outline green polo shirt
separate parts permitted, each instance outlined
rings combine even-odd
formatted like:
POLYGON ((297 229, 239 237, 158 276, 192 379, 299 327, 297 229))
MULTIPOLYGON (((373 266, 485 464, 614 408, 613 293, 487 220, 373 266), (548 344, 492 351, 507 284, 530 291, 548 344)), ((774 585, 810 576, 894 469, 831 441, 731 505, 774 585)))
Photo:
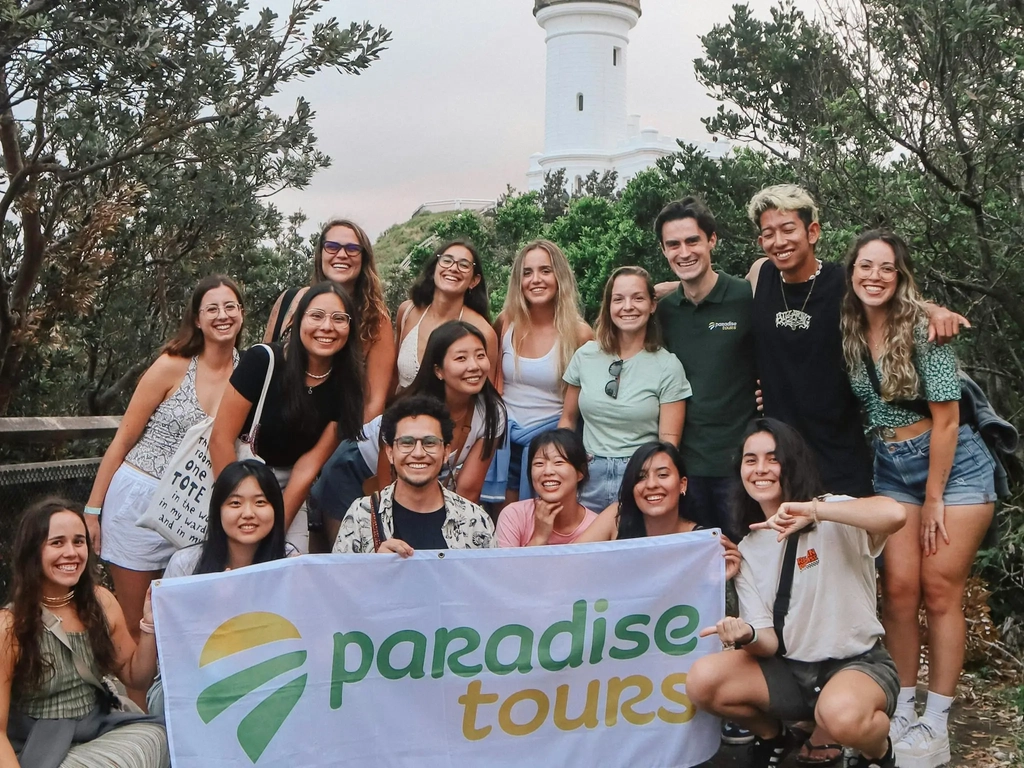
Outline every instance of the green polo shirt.
POLYGON ((684 295, 681 287, 658 303, 657 314, 666 348, 677 356, 682 363, 694 393, 687 402, 682 448, 688 474, 695 476, 722 477, 735 472, 734 458, 745 426, 756 414, 755 398, 756 378, 751 310, 753 302, 751 286, 746 280, 716 270, 719 278, 711 291, 699 304, 693 304, 684 295))

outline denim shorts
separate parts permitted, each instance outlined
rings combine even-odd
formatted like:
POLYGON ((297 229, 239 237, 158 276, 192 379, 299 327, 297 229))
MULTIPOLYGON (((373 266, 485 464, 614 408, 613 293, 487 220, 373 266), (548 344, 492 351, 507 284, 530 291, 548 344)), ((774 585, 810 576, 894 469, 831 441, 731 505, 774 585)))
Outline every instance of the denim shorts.
POLYGON ((630 457, 611 457, 591 456, 588 462, 589 472, 589 480, 580 488, 579 501, 584 507, 598 513, 602 512, 607 506, 618 500, 619 492, 626 465, 630 457))
MULTIPOLYGON (((930 431, 907 440, 891 442, 875 439, 874 474, 874 486, 877 493, 907 504, 921 506, 924 502, 929 463, 930 431)), ((996 502, 994 482, 994 462, 980 435, 969 425, 961 425, 959 429, 954 459, 943 497, 943 503, 948 506, 975 505, 996 502)))

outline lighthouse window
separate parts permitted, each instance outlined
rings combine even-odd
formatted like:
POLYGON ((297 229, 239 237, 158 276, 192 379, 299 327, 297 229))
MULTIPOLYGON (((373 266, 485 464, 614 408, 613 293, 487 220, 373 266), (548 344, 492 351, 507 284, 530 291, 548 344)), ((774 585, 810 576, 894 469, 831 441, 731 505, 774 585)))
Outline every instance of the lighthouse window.
POLYGON ((577 106, 577 110, 582 112, 584 108, 583 104, 584 104, 583 93, 578 93, 576 97, 577 106))
POLYGON ((620 53, 620 47, 613 47, 613 66, 617 66, 619 61, 620 53))

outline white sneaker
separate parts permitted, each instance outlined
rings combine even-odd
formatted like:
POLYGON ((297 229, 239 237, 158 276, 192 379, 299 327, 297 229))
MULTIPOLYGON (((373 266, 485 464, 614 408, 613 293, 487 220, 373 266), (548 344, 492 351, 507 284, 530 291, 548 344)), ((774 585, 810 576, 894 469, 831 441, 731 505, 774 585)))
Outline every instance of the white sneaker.
POLYGON ((899 768, 937 768, 950 762, 950 750, 948 733, 936 734, 926 723, 918 721, 910 727, 899 742, 893 747, 896 758, 896 763, 899 768))
POLYGON ((902 714, 897 713, 892 716, 890 723, 889 737, 893 744, 897 744, 918 721, 916 714, 912 719, 902 714))

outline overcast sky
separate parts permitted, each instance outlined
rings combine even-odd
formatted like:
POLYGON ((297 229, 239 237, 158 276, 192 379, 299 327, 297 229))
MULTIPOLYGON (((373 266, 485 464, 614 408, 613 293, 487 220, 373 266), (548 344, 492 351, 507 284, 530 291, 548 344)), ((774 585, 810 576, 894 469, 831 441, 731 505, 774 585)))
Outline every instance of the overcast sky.
MULTIPOLYGON (((545 35, 532 16, 533 0, 332 0, 327 11, 344 23, 365 19, 391 30, 393 39, 378 61, 358 77, 330 71, 289 87, 270 103, 280 111, 291 109, 297 96, 304 96, 312 105, 320 148, 334 159, 331 168, 321 171, 306 190, 282 192, 272 199, 285 213, 300 209, 308 215, 306 231, 316 230, 320 222, 337 215, 358 221, 375 237, 391 224, 405 221, 425 201, 453 198, 496 198, 508 184, 525 191, 529 155, 544 148, 545 35)), ((696 83, 691 62, 702 54, 698 37, 728 19, 732 3, 725 0, 642 0, 643 15, 631 33, 628 64, 629 112, 641 114, 641 127, 654 126, 664 135, 692 140, 708 139, 699 118, 714 114, 715 104, 696 83)), ((267 4, 285 15, 291 0, 256 0, 254 7, 267 4)), ((748 0, 758 16, 766 17, 773 0, 748 0)), ((798 6, 813 12, 815 0, 798 0, 798 6)))

